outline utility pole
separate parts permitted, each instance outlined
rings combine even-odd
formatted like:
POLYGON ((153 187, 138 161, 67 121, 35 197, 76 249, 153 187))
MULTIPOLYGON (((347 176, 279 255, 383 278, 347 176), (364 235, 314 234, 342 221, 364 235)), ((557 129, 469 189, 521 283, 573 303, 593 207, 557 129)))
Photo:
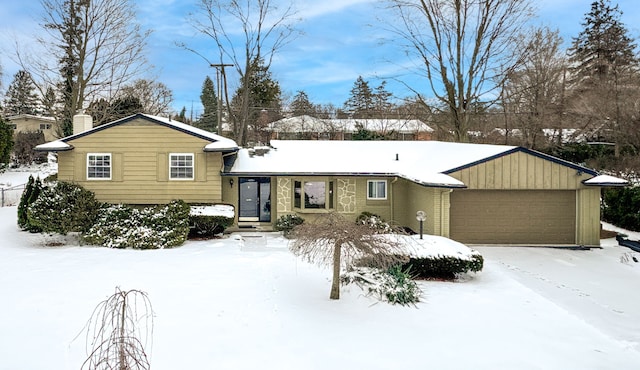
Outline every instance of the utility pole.
POLYGON ((217 107, 218 111, 217 118, 217 130, 219 135, 222 135, 222 97, 221 99, 222 94, 221 79, 225 84, 225 92, 227 87, 226 84, 225 67, 232 67, 234 64, 228 64, 220 63, 218 64, 210 64, 210 66, 216 68, 217 95, 218 102, 217 107))

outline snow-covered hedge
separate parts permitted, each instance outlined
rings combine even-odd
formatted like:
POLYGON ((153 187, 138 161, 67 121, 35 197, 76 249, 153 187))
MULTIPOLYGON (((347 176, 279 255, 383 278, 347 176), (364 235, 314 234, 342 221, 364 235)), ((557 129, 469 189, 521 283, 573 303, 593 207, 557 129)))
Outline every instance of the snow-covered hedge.
POLYGON ((401 267, 410 271, 411 275, 417 278, 441 278, 450 279, 454 278, 459 274, 473 272, 478 272, 482 270, 484 260, 481 254, 463 244, 444 237, 430 235, 426 235, 420 240, 418 235, 404 237, 407 239, 407 246, 409 261, 401 267))
POLYGON ((191 235, 192 234, 199 237, 211 237, 223 233, 225 229, 233 224, 235 216, 234 207, 230 205, 220 204, 215 205, 192 205, 190 208, 189 223, 192 227, 191 235))
POLYGON ((75 184, 64 182, 56 182, 43 187, 35 200, 27 207, 27 219, 30 230, 38 230, 43 232, 52 233, 66 234, 70 232, 84 232, 92 226, 98 215, 99 210, 102 205, 95 197, 93 193, 75 184))
POLYGON ((113 205, 103 208, 95 224, 82 236, 87 243, 114 248, 154 249, 170 248, 180 245, 186 241, 189 230, 189 215, 190 209, 189 205, 182 201, 174 201, 170 204, 139 209, 123 205, 113 205))

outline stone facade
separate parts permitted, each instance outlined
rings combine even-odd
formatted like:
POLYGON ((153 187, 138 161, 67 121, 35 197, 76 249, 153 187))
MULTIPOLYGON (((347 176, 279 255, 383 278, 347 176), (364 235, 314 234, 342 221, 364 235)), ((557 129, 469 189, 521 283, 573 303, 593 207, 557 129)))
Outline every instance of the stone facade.
POLYGON ((277 211, 279 214, 282 213, 291 212, 291 178, 278 177, 277 182, 277 211))
POLYGON ((356 209, 356 179, 337 179, 337 198, 338 212, 345 213, 354 213, 356 209))

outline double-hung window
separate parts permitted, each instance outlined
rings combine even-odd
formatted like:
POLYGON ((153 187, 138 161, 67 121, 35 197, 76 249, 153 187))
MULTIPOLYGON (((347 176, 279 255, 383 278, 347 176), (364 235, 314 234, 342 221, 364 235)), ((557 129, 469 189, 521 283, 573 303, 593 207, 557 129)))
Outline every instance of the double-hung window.
POLYGON ((383 200, 387 199, 387 180, 367 180, 367 199, 378 200, 383 200))
POLYGON ((301 209, 334 209, 334 183, 331 181, 317 181, 294 181, 294 207, 301 209))
POLYGON ((110 153, 87 153, 87 180, 111 180, 112 166, 112 158, 110 153))
POLYGON ((194 155, 191 153, 171 153, 169 163, 170 161, 170 166, 169 171, 171 180, 194 180, 194 155))

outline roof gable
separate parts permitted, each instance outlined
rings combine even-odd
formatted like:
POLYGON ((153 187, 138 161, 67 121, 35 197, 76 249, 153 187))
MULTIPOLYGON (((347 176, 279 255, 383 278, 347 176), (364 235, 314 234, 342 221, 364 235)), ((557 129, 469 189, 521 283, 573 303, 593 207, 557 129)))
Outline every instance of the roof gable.
POLYGON ((513 147, 513 149, 488 157, 479 159, 475 161, 444 171, 443 173, 450 174, 475 166, 479 164, 491 161, 498 158, 520 152, 530 155, 564 166, 568 167, 573 169, 596 177, 599 174, 594 170, 586 167, 549 155, 530 149, 522 147, 513 147))
POLYGON ((162 117, 139 113, 102 125, 98 126, 83 132, 66 137, 56 141, 37 146, 35 150, 50 151, 60 151, 74 149, 69 142, 90 135, 137 120, 143 120, 150 123, 158 125, 202 139, 209 142, 203 149, 205 151, 213 151, 232 152, 238 150, 238 145, 232 140, 208 131, 197 128, 181 122, 162 117))

